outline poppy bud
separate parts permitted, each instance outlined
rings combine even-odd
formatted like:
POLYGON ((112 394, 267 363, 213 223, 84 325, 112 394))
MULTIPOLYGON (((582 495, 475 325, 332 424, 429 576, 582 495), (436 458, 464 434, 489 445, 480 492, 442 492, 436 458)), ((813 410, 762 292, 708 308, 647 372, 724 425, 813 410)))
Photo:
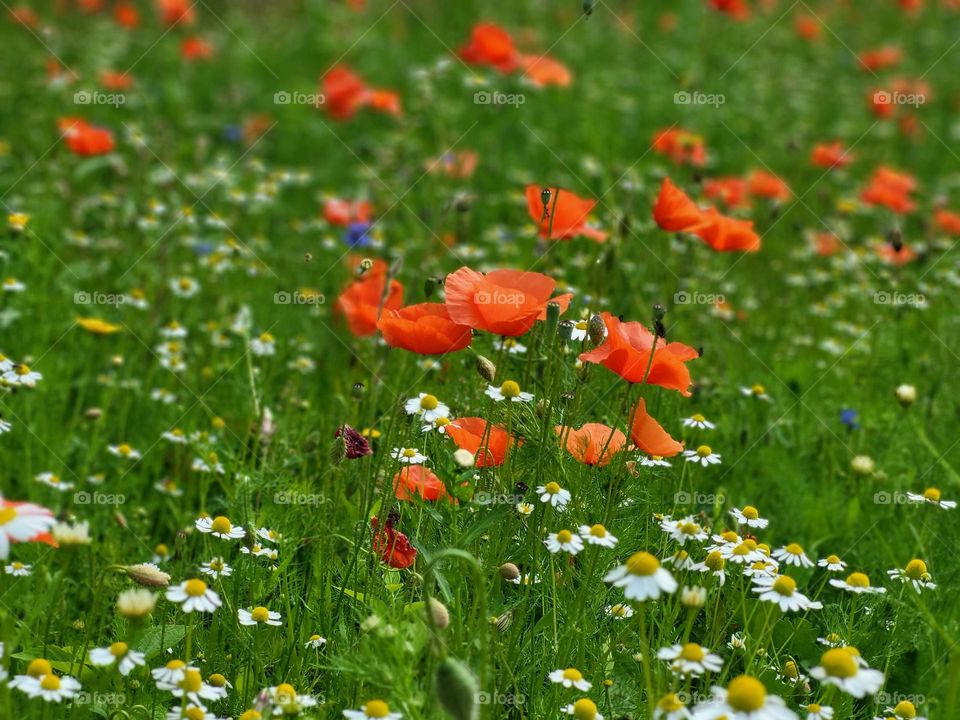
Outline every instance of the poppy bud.
POLYGON ((481 355, 478 355, 476 359, 476 368, 481 377, 489 382, 493 383, 496 376, 496 367, 493 362, 481 355))
POLYGON ((575 325, 572 321, 564 321, 559 324, 558 330, 558 334, 561 340, 570 342, 575 325))
POLYGON ((543 213, 541 221, 549 217, 549 206, 551 199, 552 193, 549 188, 545 188, 541 190, 540 197, 543 208, 543 213))
POLYGON ((548 302, 546 308, 546 337, 551 338, 556 334, 559 321, 560 311, 560 305, 555 302, 548 302))
POLYGON ((428 605, 428 611, 431 617, 433 626, 441 630, 446 629, 449 625, 450 620, 448 610, 441 602, 434 598, 430 598, 428 605))
POLYGON ((125 567, 125 572, 131 579, 140 584, 146 586, 153 586, 160 587, 169 585, 170 579, 170 575, 160 570, 156 565, 149 563, 143 563, 125 567))
POLYGON ((352 394, 355 399, 359 399, 363 394, 365 390, 365 385, 361 382, 355 382, 352 387, 352 394))
POLYGON ((509 581, 519 578, 520 574, 519 568, 513 563, 508 562, 501 565, 499 569, 502 578, 509 581))
POLYGON ((653 319, 655 323, 662 321, 667 311, 665 307, 658 303, 653 306, 653 319))
POLYGON ((477 699, 479 692, 479 685, 473 673, 461 662, 453 658, 447 658, 438 666, 435 677, 437 695, 441 705, 454 720, 475 720, 478 715, 477 699))
POLYGON ((605 338, 606 327, 602 317, 598 314, 593 314, 588 321, 588 337, 593 345, 598 345, 602 343, 605 338))

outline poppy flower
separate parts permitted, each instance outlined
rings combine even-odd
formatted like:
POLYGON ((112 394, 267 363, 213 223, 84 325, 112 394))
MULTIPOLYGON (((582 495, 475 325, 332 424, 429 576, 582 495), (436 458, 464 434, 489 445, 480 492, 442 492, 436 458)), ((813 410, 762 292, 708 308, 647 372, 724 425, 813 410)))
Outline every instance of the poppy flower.
POLYGON ((653 217, 659 227, 668 232, 683 232, 698 224, 702 218, 702 212, 693 200, 673 184, 669 178, 665 178, 653 209, 653 217))
POLYGON ((895 171, 882 165, 873 174, 868 185, 861 193, 861 200, 870 205, 885 207, 894 212, 902 214, 912 212, 917 204, 908 196, 916 187, 916 181, 909 175, 895 171))
POLYGON ((955 212, 944 209, 938 209, 934 211, 934 220, 939 229, 951 234, 960 235, 960 213, 955 212))
POLYGON ((811 155, 811 163, 818 167, 826 169, 842 168, 853 162, 854 156, 845 149, 840 141, 835 141, 831 143, 818 144, 814 148, 811 155))
POLYGON ((890 243, 878 243, 875 247, 876 253, 885 263, 899 267, 910 263, 917 259, 917 253, 908 246, 901 243, 894 245, 890 243))
POLYGON ((131 89, 135 83, 133 77, 127 73, 105 70, 100 73, 99 78, 101 84, 105 89, 113 91, 123 91, 131 89))
POLYGON ((580 361, 600 364, 631 383, 641 383, 649 365, 649 374, 645 383, 675 390, 686 396, 690 395, 691 378, 685 363, 698 357, 697 350, 678 342, 667 343, 661 338, 657 338, 640 322, 624 322, 605 311, 601 316, 607 331, 607 337, 600 346, 579 356, 580 361))
POLYGON ((748 192, 752 195, 778 201, 787 201, 792 197, 792 193, 788 185, 780 178, 772 173, 760 169, 756 169, 751 172, 746 181, 747 183, 748 192))
POLYGON ((25 27, 33 29, 38 26, 40 19, 38 14, 31 8, 27 6, 19 6, 9 9, 8 16, 11 22, 22 25, 25 27))
POLYGON ((559 188, 549 188, 550 199, 545 209, 543 202, 543 187, 528 185, 525 190, 530 215, 539 228, 541 237, 554 240, 571 238, 582 235, 598 242, 606 241, 607 233, 590 227, 586 223, 589 215, 595 206, 597 201, 580 197, 570 191, 559 188))
POLYGON ((742 21, 750 18, 750 7, 745 0, 708 0, 708 4, 712 9, 727 15, 735 20, 742 21))
POLYGON ((346 318, 350 330, 355 336, 362 337, 374 335, 377 331, 378 316, 381 310, 395 310, 402 306, 403 286, 398 280, 390 279, 388 288, 386 265, 381 261, 363 276, 350 283, 341 293, 336 301, 335 310, 346 318))
POLYGON ((391 115, 398 116, 402 114, 402 110, 400 97, 398 93, 394 91, 379 89, 373 89, 369 91, 367 98, 367 104, 372 108, 377 111, 391 115))
POLYGON ((468 347, 472 340, 472 332, 470 326, 458 324, 451 320, 446 306, 441 303, 423 303, 396 309, 384 309, 377 326, 389 346, 424 355, 438 355, 457 351, 468 347))
POLYGON ((546 55, 521 55, 519 62, 523 77, 536 86, 543 87, 552 85, 560 87, 568 87, 572 81, 572 75, 569 69, 558 61, 546 55))
POLYGON ((457 419, 445 426, 446 435, 452 439, 458 448, 467 450, 476 456, 476 467, 490 467, 502 465, 505 460, 508 450, 515 442, 504 428, 496 425, 491 425, 481 417, 464 417, 457 419), (479 452, 483 443, 483 452, 479 452))
POLYGON ((492 271, 484 275, 465 266, 447 276, 445 283, 446 307, 452 322, 499 335, 514 337, 527 333, 537 321, 546 317, 546 308, 548 301, 558 303, 562 313, 566 309, 573 294, 551 297, 557 283, 553 279, 543 274, 506 269, 492 271))
POLYGON ((214 50, 211 44, 199 36, 192 36, 184 39, 181 44, 180 48, 181 56, 184 60, 191 61, 205 60, 210 59, 213 55, 214 50))
POLYGON ((805 13, 797 16, 794 23, 794 29, 797 36, 804 40, 811 41, 819 40, 822 36, 823 32, 823 27, 822 23, 817 16, 805 13))
POLYGON ((893 46, 887 46, 864 51, 857 56, 862 70, 874 73, 895 66, 901 61, 903 53, 900 48, 893 46))
POLYGON ((325 220, 332 225, 347 226, 353 223, 368 223, 372 220, 374 212, 373 206, 369 201, 363 200, 350 201, 337 198, 328 198, 324 204, 323 213, 325 220))
POLYGON ((702 138, 680 128, 673 127, 666 130, 660 131, 655 134, 652 143, 652 150, 666 156, 677 164, 688 164, 698 167, 703 166, 706 161, 706 150, 702 138))
POLYGON ((392 521, 388 519, 383 529, 380 528, 378 518, 374 517, 370 519, 373 536, 372 550, 380 556, 381 560, 396 569, 404 569, 410 567, 416 559, 417 551, 410 543, 406 535, 393 527, 392 521))
POLYGON ((426 170, 432 173, 442 172, 451 178, 466 178, 472 176, 478 164, 478 155, 475 151, 466 150, 453 153, 448 153, 427 163, 426 170))
POLYGON ((129 2, 121 1, 116 4, 113 9, 113 18, 120 26, 126 29, 134 29, 140 25, 140 15, 136 7, 129 2))
POLYGON ((321 81, 321 88, 324 99, 324 107, 330 116, 337 120, 348 120, 366 105, 376 110, 399 116, 401 111, 399 95, 391 91, 369 88, 362 77, 345 65, 337 65, 324 75, 321 81))
POLYGON ((577 461, 587 465, 604 466, 608 464, 614 455, 622 451, 626 443, 626 437, 622 431, 600 423, 586 423, 578 431, 561 425, 555 426, 555 431, 561 438, 565 438, 565 448, 577 461))
POLYGON ((520 56, 517 50, 512 37, 506 30, 492 23, 483 22, 475 25, 472 31, 469 43, 459 50, 459 55, 465 62, 475 65, 489 65, 504 73, 511 73, 517 69, 520 61, 520 56))
POLYGON ((427 501, 434 501, 447 497, 447 493, 444 484, 430 469, 423 465, 409 465, 394 475, 393 481, 394 493, 399 500, 412 500, 416 495, 427 501))
POLYGON ((92 156, 106 154, 114 149, 114 140, 112 135, 108 130, 87 124, 85 120, 78 118, 61 118, 58 124, 61 132, 70 150, 75 154, 82 156, 92 156))
POLYGON ((750 204, 747 181, 738 177, 726 177, 709 180, 704 183, 704 196, 709 199, 718 200, 729 209, 748 208, 750 204))
POLYGON ((170 27, 178 24, 191 25, 195 22, 194 4, 188 0, 158 0, 157 5, 161 18, 162 23, 166 26, 170 27))
POLYGON ((671 457, 683 451, 684 444, 673 439, 651 415, 647 414, 645 400, 641 398, 633 414, 633 420, 631 430, 631 440, 641 451, 651 456, 666 457, 671 457))
POLYGON ((711 208, 703 213, 702 223, 689 231, 704 240, 712 249, 722 252, 740 251, 749 252, 757 252, 761 246, 761 240, 754 230, 752 221, 742 220, 725 216, 711 208))
POLYGON ((839 252, 842 246, 840 241, 832 232, 820 232, 815 235, 813 239, 813 248, 815 253, 823 257, 829 257, 834 255, 839 252))
POLYGON ((104 0, 77 0, 78 8, 83 12, 89 14, 95 14, 101 12, 104 8, 105 4, 104 0))

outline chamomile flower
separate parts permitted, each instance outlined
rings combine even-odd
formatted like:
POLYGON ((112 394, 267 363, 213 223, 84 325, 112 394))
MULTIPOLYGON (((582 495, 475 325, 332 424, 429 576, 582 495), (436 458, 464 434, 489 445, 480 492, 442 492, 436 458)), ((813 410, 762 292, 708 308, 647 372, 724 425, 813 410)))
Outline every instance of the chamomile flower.
POLYGON ((773 552, 773 558, 786 564, 798 567, 813 567, 814 563, 809 559, 800 545, 796 543, 792 543, 780 548, 773 552))
POLYGON ((824 568, 831 572, 840 572, 846 569, 847 565, 838 555, 828 555, 828 556, 817 561, 817 565, 822 568, 824 568))
POLYGON ((30 388, 35 388, 37 383, 43 379, 43 375, 40 373, 31 369, 28 365, 20 363, 15 365, 9 370, 5 372, 0 380, 7 385, 15 387, 20 386, 30 388))
POLYGON ((401 463, 413 465, 426 463, 428 457, 415 448, 397 447, 392 450, 391 457, 401 463))
POLYGON ((232 569, 229 565, 225 563, 223 557, 218 556, 200 565, 199 569, 201 573, 208 575, 214 579, 219 579, 225 577, 229 577, 232 573, 232 569))
POLYGON ((669 467, 671 466, 670 462, 666 460, 661 456, 653 455, 643 456, 639 459, 639 461, 642 467, 669 467))
POLYGON ((188 443, 188 439, 184 432, 179 428, 172 428, 172 429, 163 433, 162 438, 172 443, 184 445, 188 443))
POLYGON ((894 720, 926 720, 926 718, 918 715, 916 707, 913 702, 906 700, 901 700, 895 706, 886 708, 885 713, 890 714, 894 720))
POLYGON ((762 682, 756 678, 748 675, 741 675, 731 680, 726 688, 714 687, 712 699, 696 706, 693 713, 694 720, 764 720, 797 720, 797 715, 787 707, 785 701, 778 696, 768 694, 762 682))
POLYGON ((572 496, 570 492, 562 487, 555 481, 551 481, 544 485, 536 487, 536 491, 540 498, 541 502, 548 503, 557 510, 562 511, 570 501, 572 496))
POLYGON ((19 689, 26 693, 25 686, 31 685, 42 677, 52 673, 52 668, 50 662, 43 658, 35 658, 29 663, 25 674, 16 675, 8 682, 8 687, 19 689))
POLYGON ((588 545, 597 545, 608 548, 614 548, 618 542, 618 538, 609 533, 603 525, 599 524, 595 524, 591 526, 585 525, 579 526, 579 532, 581 537, 588 545))
POLYGON ((957 502, 950 500, 943 500, 941 492, 938 488, 933 487, 929 487, 921 494, 906 492, 907 498, 914 503, 925 503, 932 504, 946 510, 951 510, 957 508, 957 502))
POLYGON ((616 587, 623 588, 626 599, 641 601, 660 598, 661 593, 671 594, 677 590, 677 583, 670 572, 661 567, 659 560, 648 552, 640 551, 629 557, 624 565, 618 566, 609 571, 604 578, 605 582, 611 583, 616 587))
POLYGON ((606 606, 605 613, 610 617, 616 620, 622 620, 630 618, 634 615, 634 610, 629 604, 617 603, 612 605, 606 606))
POLYGON ((725 570, 727 559, 721 550, 714 550, 709 553, 702 563, 699 563, 693 568, 700 572, 708 572, 716 578, 721 586, 725 583, 725 579, 726 575, 725 570))
POLYGON ((689 417, 681 419, 683 427, 702 429, 715 429, 715 424, 707 420, 704 415, 697 413, 689 417))
POLYGON ((171 707, 167 714, 167 720, 181 720, 186 717, 189 720, 223 720, 199 703, 188 702, 184 706, 176 705, 171 707))
POLYGON ((307 641, 304 645, 304 648, 309 649, 322 649, 327 643, 327 639, 317 634, 313 634, 307 641))
POLYGON ((167 662, 164 666, 152 669, 150 673, 159 689, 166 690, 176 688, 179 683, 184 679, 186 672, 189 668, 184 661, 178 659, 174 659, 167 662))
POLYGON ((447 430, 447 426, 449 426, 453 419, 445 416, 435 418, 432 422, 424 423, 421 428, 422 432, 425 433, 435 431, 446 436, 447 430))
POLYGON ((17 577, 25 577, 31 574, 32 567, 33 566, 16 561, 15 561, 5 566, 4 570, 6 574, 17 577))
POLYGON ((154 484, 154 488, 161 493, 173 497, 183 497, 183 491, 178 486, 175 481, 169 478, 165 478, 154 484))
POLYGON ((167 600, 181 605, 182 612, 189 613, 194 611, 212 613, 221 606, 222 602, 216 592, 209 588, 204 581, 197 579, 191 579, 183 582, 179 585, 169 587, 166 592, 167 600))
POLYGON ((38 697, 47 702, 59 703, 73 698, 81 688, 80 682, 71 676, 57 676, 51 672, 38 678, 34 678, 18 687, 29 696, 34 698, 38 697))
POLYGON ((848 575, 846 579, 842 580, 834 578, 829 580, 830 585, 846 591, 858 594, 881 594, 886 592, 885 588, 879 587, 871 586, 869 578, 865 573, 859 572, 854 572, 848 575))
POLYGON ((506 351, 508 354, 513 355, 523 354, 527 352, 527 347, 519 342, 514 338, 503 337, 496 339, 494 345, 498 351, 506 351))
POLYGON ((534 505, 530 503, 520 502, 515 505, 515 509, 518 514, 525 517, 531 515, 534 509, 534 505))
POLYGON ((664 558, 663 563, 672 565, 676 570, 687 570, 696 569, 697 564, 686 550, 679 550, 671 556, 664 558))
POLYGON ((448 405, 439 401, 437 397, 431 394, 421 393, 416 397, 408 399, 405 403, 404 407, 406 412, 411 415, 419 415, 425 423, 431 423, 438 418, 443 417, 449 417, 450 413, 450 409, 448 405))
POLYGON ((598 712, 596 704, 592 700, 585 698, 581 698, 573 703, 566 705, 562 710, 567 714, 573 716, 574 720, 604 720, 603 715, 598 712))
POLYGON ((693 675, 698 676, 708 672, 717 672, 721 670, 723 663, 722 659, 697 643, 687 643, 662 648, 656 653, 659 659, 668 661, 671 669, 674 673, 683 676, 693 675))
POLYGON ((209 452, 203 457, 196 457, 191 464, 191 469, 196 472, 207 473, 213 473, 223 475, 225 471, 224 466, 219 462, 218 455, 214 452, 209 452))
POLYGON ((884 682, 883 672, 870 668, 863 663, 858 651, 852 645, 828 650, 823 653, 819 665, 810 670, 811 676, 824 684, 833 685, 855 698, 860 698, 877 693, 884 682))
POLYGON ((796 590, 797 584, 794 579, 786 575, 780 575, 775 577, 761 576, 752 578, 754 584, 753 591, 759 594, 759 601, 768 602, 779 606, 781 612, 807 611, 813 609, 822 609, 822 603, 811 600, 805 595, 796 590))
POLYGON ((521 391, 520 385, 515 381, 511 380, 507 380, 499 387, 490 385, 484 393, 497 402, 508 400, 514 402, 531 402, 534 398, 533 394, 521 391))
POLYGON ((931 577, 927 569, 926 563, 920 559, 912 559, 903 569, 899 568, 888 570, 888 574, 891 579, 899 580, 903 583, 910 583, 915 591, 919 594, 924 589, 936 589, 936 584, 931 581, 931 577))
POLYGON ((735 508, 731 510, 729 514, 736 520, 739 525, 746 525, 753 528, 762 529, 766 528, 769 524, 769 520, 760 517, 757 508, 749 505, 741 509, 735 508))
POLYGON ((106 647, 92 649, 89 654, 91 664, 102 667, 110 666, 116 663, 121 675, 126 676, 136 667, 145 665, 145 654, 131 649, 126 642, 116 642, 106 647))
POLYGON ((702 526, 694 522, 693 516, 689 516, 675 521, 666 516, 661 523, 661 530, 668 534, 671 539, 683 546, 689 541, 697 541, 701 542, 707 540, 709 536, 702 526))
POLYGON ((1 285, 4 292, 16 293, 20 293, 26 290, 26 285, 20 281, 13 277, 6 277, 1 285))
POLYGON ((255 544, 251 547, 241 546, 240 551, 244 554, 250 554, 256 557, 266 557, 271 560, 276 560, 278 556, 277 550, 270 548, 265 548, 259 544, 255 544))
POLYGON ((582 550, 584 546, 583 539, 568 530, 564 529, 555 533, 551 533, 544 542, 548 550, 553 554, 563 551, 575 555, 582 550))
POLYGON ((721 455, 713 452, 710 446, 706 445, 700 445, 694 450, 684 450, 683 455, 686 461, 700 464, 704 467, 711 465, 721 464, 721 455))
POLYGON ((257 626, 261 625, 282 626, 281 613, 274 611, 262 606, 257 606, 251 610, 247 610, 242 608, 238 609, 238 617, 240 625, 249 626, 257 626))
POLYGON ((170 280, 169 286, 174 295, 181 298, 188 298, 192 297, 198 293, 200 289, 200 285, 193 279, 189 277, 184 276, 170 280))
POLYGON ((810 703, 805 708, 806 715, 804 720, 833 720, 834 716, 834 712, 832 707, 814 703, 810 703))
POLYGON ((750 565, 756 562, 766 560, 766 556, 759 550, 756 543, 752 539, 747 539, 735 544, 724 545, 714 552, 719 552, 724 559, 735 564, 746 565, 750 565))
POLYGON ((758 560, 743 568, 743 576, 750 578, 773 578, 778 575, 779 569, 775 561, 769 560, 758 560))
POLYGON ((401 720, 403 714, 395 712, 391 712, 387 703, 381 700, 369 700, 357 710, 353 710, 347 709, 343 710, 343 716, 349 720, 401 720))
POLYGON ((740 389, 741 394, 745 396, 761 400, 770 401, 771 399, 763 385, 756 384, 750 387, 741 386, 740 389))
POLYGON ((589 327, 589 314, 587 318, 573 322, 571 329, 571 340, 577 342, 581 342, 587 339, 589 327))
POLYGON ((564 669, 558 669, 549 673, 548 677, 551 682, 561 685, 565 688, 574 688, 586 692, 591 689, 592 684, 584 678, 581 672, 575 668, 568 668, 564 669))
POLYGON ((109 445, 107 449, 109 453, 117 457, 129 460, 140 460, 142 457, 141 453, 127 443, 123 443, 116 445, 109 445))
POLYGON ((693 717, 682 701, 681 696, 675 693, 667 693, 658 699, 654 712, 654 720, 689 720, 693 717))
POLYGON ((264 527, 262 527, 257 530, 257 536, 268 542, 277 543, 281 541, 283 536, 278 532, 272 529, 264 527))
POLYGON ((255 355, 261 357, 268 357, 276 354, 276 340, 274 336, 268 332, 263 332, 258 336, 250 340, 250 351, 255 355))
POLYGON ((203 681, 200 670, 193 667, 184 667, 179 674, 179 679, 173 682, 162 682, 157 679, 157 688, 171 692, 176 697, 185 699, 195 705, 202 705, 203 701, 217 700, 223 698, 223 688, 215 687, 203 681))
POLYGON ((246 534, 246 530, 241 526, 234 526, 228 518, 224 516, 219 516, 212 518, 208 515, 195 520, 195 525, 196 529, 203 533, 210 534, 222 540, 233 540, 243 538, 246 534))
POLYGON ((73 483, 63 481, 58 474, 50 472, 41 472, 34 477, 35 481, 60 491, 67 491, 73 488, 73 483))

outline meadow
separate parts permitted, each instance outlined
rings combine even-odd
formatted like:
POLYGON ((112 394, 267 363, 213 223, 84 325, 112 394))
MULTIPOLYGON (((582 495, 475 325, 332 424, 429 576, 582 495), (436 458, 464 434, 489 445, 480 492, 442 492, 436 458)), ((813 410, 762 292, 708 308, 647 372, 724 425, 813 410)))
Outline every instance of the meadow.
POLYGON ((0 683, 0 719, 258 720, 265 718, 599 720, 952 720, 960 715, 959 497, 957 259, 960 230, 960 4, 954 0, 519 0, 507 3, 430 0, 46 0, 0 3, 0 683))

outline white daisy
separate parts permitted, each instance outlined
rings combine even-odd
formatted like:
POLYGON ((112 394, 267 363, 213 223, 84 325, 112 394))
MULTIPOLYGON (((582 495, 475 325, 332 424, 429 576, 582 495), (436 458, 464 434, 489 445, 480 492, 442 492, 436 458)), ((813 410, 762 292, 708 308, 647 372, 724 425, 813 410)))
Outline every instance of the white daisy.
POLYGON ((560 511, 564 510, 566 506, 570 501, 572 496, 568 490, 564 489, 555 481, 551 481, 545 485, 536 487, 536 491, 540 498, 541 502, 548 503, 555 508, 560 511))
POLYGON ((575 688, 584 692, 589 691, 593 685, 585 679, 580 671, 574 668, 567 668, 565 669, 558 669, 550 672, 548 676, 549 680, 566 688, 575 688))
POLYGON ((752 579, 754 584, 753 591, 759 594, 759 600, 772 603, 778 605, 782 612, 805 611, 812 609, 822 609, 822 603, 811 600, 796 590, 796 581, 790 577, 785 575, 773 576, 756 576, 752 579))
POLYGON ((265 332, 250 341, 250 349, 253 354, 260 357, 267 357, 275 355, 276 351, 276 340, 272 334, 265 332))
POLYGON ((649 553, 641 551, 633 554, 623 565, 614 568, 603 578, 606 582, 611 583, 616 587, 622 587, 626 598, 642 602, 648 599, 658 599, 662 593, 674 593, 677 588, 677 583, 669 571, 662 568, 657 558, 649 553))
POLYGON ((251 610, 247 610, 242 608, 238 609, 238 617, 240 625, 249 626, 267 625, 274 626, 282 626, 281 613, 270 610, 262 606, 258 606, 251 610))
POLYGON ((842 580, 834 578, 829 580, 830 585, 856 594, 881 594, 886 592, 885 588, 871 586, 869 578, 865 573, 859 572, 854 572, 848 575, 846 579, 842 580))
POLYGON ((311 649, 322 649, 327 643, 327 639, 317 634, 313 634, 307 641, 304 645, 304 648, 311 649))
POLYGON ((912 559, 903 569, 899 568, 888 570, 888 574, 891 579, 899 580, 903 583, 910 583, 915 591, 919 594, 924 589, 936 589, 936 584, 931 581, 931 577, 927 569, 926 563, 920 559, 912 559))
POLYGON ((689 417, 681 419, 684 427, 691 427, 699 429, 715 429, 715 424, 709 421, 701 414, 697 413, 689 417))
POLYGON ((713 452, 709 445, 700 445, 694 450, 683 450, 684 459, 689 462, 699 463, 704 467, 721 463, 721 455, 713 452))
POLYGON ((737 508, 731 509, 730 514, 739 524, 754 528, 763 529, 767 527, 769 523, 768 519, 761 518, 757 509, 753 506, 748 505, 741 510, 737 508))
POLYGON ((824 684, 834 685, 855 698, 860 698, 877 693, 885 680, 882 672, 870 668, 863 663, 858 651, 852 645, 828 650, 822 655, 820 664, 809 671, 811 676, 824 684))
POLYGON ((742 395, 762 400, 768 401, 772 400, 767 393, 763 385, 756 384, 750 387, 741 386, 740 391, 742 395))
POLYGON ((187 277, 180 277, 169 280, 169 286, 174 295, 181 298, 188 298, 192 297, 198 293, 200 289, 199 284, 191 278, 187 277))
POLYGON ((222 602, 216 592, 209 588, 204 581, 197 579, 183 581, 180 585, 167 587, 166 597, 169 601, 180 604, 183 612, 188 613, 196 611, 211 613, 221 606, 222 602))
POLYGON ((668 661, 671 669, 674 673, 683 676, 691 675, 698 676, 708 672, 720 672, 724 661, 718 656, 696 643, 687 643, 662 648, 656 653, 659 659, 668 661))
POLYGON ((773 552, 773 558, 782 562, 787 565, 806 568, 813 567, 814 563, 807 557, 802 547, 796 543, 792 543, 780 548, 773 552))
POLYGON ((595 524, 591 526, 583 525, 579 527, 579 531, 580 535, 587 544, 593 545, 597 545, 608 548, 614 548, 618 542, 618 538, 609 533, 603 525, 599 524, 595 524))
POLYGON ((120 674, 126 677, 136 666, 145 666, 145 655, 130 648, 127 643, 117 642, 105 647, 92 649, 89 654, 91 664, 103 667, 117 663, 120 674))
POLYGON ((573 703, 565 705, 563 710, 566 714, 571 715, 577 720, 604 720, 604 716, 597 711, 596 704, 591 700, 587 698, 581 698, 573 703))
POLYGON ((531 402, 534 398, 533 394, 521 391, 519 384, 511 380, 507 380, 499 387, 491 385, 486 389, 485 394, 497 402, 505 400, 509 400, 513 402, 531 402))
POLYGON ((406 464, 422 464, 428 460, 428 457, 415 448, 403 448, 397 447, 392 450, 391 457, 401 463, 406 464))
POLYGON ((752 676, 742 675, 731 680, 726 688, 714 687, 712 698, 696 706, 693 713, 694 720, 718 720, 723 717, 727 720, 797 720, 797 715, 787 707, 785 701, 778 696, 768 694, 762 682, 752 676))
POLYGON ((519 342, 514 338, 503 337, 496 339, 494 345, 497 350, 505 351, 509 354, 514 355, 519 354, 523 354, 527 352, 527 347, 519 342))
POLYGON ((44 701, 58 703, 73 698, 81 688, 81 684, 75 678, 68 676, 59 676, 49 673, 37 678, 30 678, 18 687, 30 697, 41 697, 44 701))
POLYGON ((833 707, 812 703, 805 707, 806 715, 805 720, 833 720, 834 714, 833 707))
POLYGON ((817 565, 822 568, 824 568, 831 572, 839 572, 845 570, 848 564, 842 560, 838 555, 828 555, 828 556, 817 561, 817 565))
POLYGON ((957 502, 950 500, 943 500, 941 496, 941 492, 938 488, 930 487, 925 490, 922 494, 918 494, 907 492, 907 498, 914 503, 927 503, 935 505, 943 509, 950 510, 957 508, 957 502))
POLYGON ((419 415, 425 423, 431 423, 438 418, 443 417, 449 417, 450 413, 450 408, 445 404, 439 401, 437 397, 433 395, 425 393, 420 393, 417 397, 408 399, 405 403, 404 407, 406 412, 411 415, 419 415))
POLYGON ((245 537, 246 533, 245 529, 241 526, 234 526, 226 516, 219 516, 212 518, 208 515, 195 520, 195 525, 196 529, 203 533, 210 534, 220 539, 225 540, 239 539, 245 537))
POLYGON ((544 542, 549 551, 554 554, 564 551, 569 553, 575 555, 582 550, 584 546, 583 539, 576 535, 565 529, 555 533, 551 533, 544 542))
POLYGON ((671 539, 683 546, 689 541, 697 541, 701 542, 707 540, 709 537, 708 533, 698 524, 694 520, 693 516, 688 516, 682 519, 674 520, 666 516, 661 523, 661 529, 670 536, 671 539))
POLYGON ((634 609, 628 604, 617 603, 615 604, 606 606, 605 613, 612 618, 616 620, 622 620, 630 618, 634 615, 634 609))
POLYGON ((36 475, 34 479, 38 482, 60 491, 66 491, 73 488, 73 483, 63 481, 57 474, 50 472, 43 472, 36 475))
POLYGON ((210 560, 200 565, 199 569, 202 573, 210 576, 215 579, 219 579, 223 577, 229 577, 232 573, 232 569, 229 565, 225 563, 223 557, 215 557, 210 560))
POLYGON ((361 706, 359 710, 353 710, 347 709, 343 710, 343 716, 349 720, 401 720, 403 714, 395 712, 391 712, 386 702, 379 700, 370 700, 361 706))
POLYGON ((128 444, 126 442, 118 445, 109 445, 107 449, 109 453, 115 456, 130 460, 140 460, 142 457, 141 453, 128 444))
POLYGON ((658 466, 663 467, 671 467, 670 461, 665 460, 662 456, 652 455, 650 456, 641 456, 639 460, 641 466, 648 467, 654 467, 658 466))

